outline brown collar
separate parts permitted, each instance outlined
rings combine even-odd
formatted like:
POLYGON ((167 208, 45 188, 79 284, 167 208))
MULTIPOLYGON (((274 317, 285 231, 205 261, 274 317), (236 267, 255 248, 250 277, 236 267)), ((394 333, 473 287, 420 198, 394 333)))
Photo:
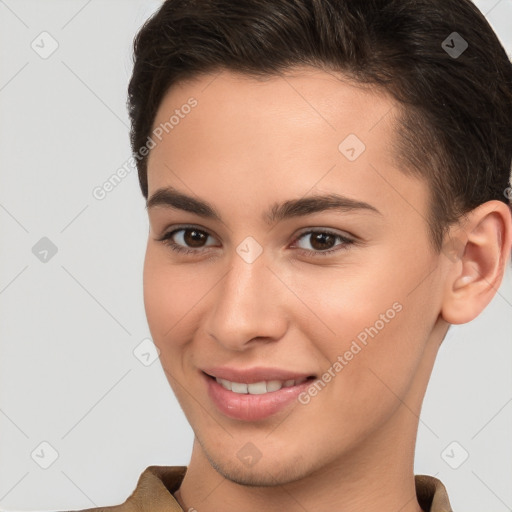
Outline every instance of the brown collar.
MULTIPOLYGON (((80 512, 100 512, 104 511, 115 512, 184 512, 172 494, 178 490, 187 470, 187 466, 149 466, 140 476, 136 488, 129 497, 122 505, 106 508, 87 509, 80 512)), ((436 478, 425 475, 415 475, 417 499, 424 512, 452 512, 446 489, 442 482, 436 478)))

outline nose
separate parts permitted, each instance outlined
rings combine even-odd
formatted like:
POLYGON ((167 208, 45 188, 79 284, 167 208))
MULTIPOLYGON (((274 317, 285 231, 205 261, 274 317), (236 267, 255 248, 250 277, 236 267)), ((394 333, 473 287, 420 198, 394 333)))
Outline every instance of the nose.
POLYGON ((287 290, 283 284, 269 267, 268 263, 263 253, 257 260, 251 263, 246 262, 235 252, 230 261, 230 269, 216 287, 216 291, 210 299, 212 306, 206 327, 208 334, 222 346, 231 350, 242 351, 252 347, 256 344, 272 342, 282 338, 288 326, 285 303, 287 290))

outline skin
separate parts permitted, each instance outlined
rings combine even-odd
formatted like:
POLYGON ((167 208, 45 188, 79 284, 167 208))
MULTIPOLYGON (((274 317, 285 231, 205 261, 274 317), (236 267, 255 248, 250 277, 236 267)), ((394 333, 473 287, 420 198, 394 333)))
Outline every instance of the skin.
POLYGON ((402 173, 393 154, 397 105, 382 91, 366 89, 314 68, 297 68, 283 76, 259 80, 227 71, 203 76, 173 86, 162 101, 153 126, 158 127, 193 96, 199 104, 151 150, 148 163, 149 197, 158 189, 169 186, 214 205, 222 221, 163 206, 148 208, 150 228, 144 267, 144 300, 150 330, 168 379, 195 434, 192 458, 177 498, 184 510, 194 507, 198 512, 370 510, 420 512, 415 492, 413 460, 420 409, 439 346, 449 326, 470 321, 487 306, 501 283, 511 246, 511 215, 506 205, 494 200, 479 206, 448 234, 460 249, 460 258, 433 251, 426 221, 430 196, 427 182, 402 173), (244 422, 225 417, 209 399, 199 368, 220 364, 241 368, 271 366, 321 376, 349 347, 360 332, 372 325, 396 302, 403 308, 306 406, 297 402, 264 421, 244 422), (261 215, 278 202, 333 193, 371 204, 380 214, 361 210, 346 212, 328 210, 266 224, 261 215), (210 235, 199 245, 182 231, 172 238, 177 245, 198 251, 194 254, 176 253, 159 238, 186 223, 210 235), (356 240, 350 246, 335 237, 325 249, 339 249, 328 256, 319 255, 322 249, 306 229, 329 230, 356 240), (367 149, 352 163, 337 148, 348 134, 356 134, 367 149), (253 263, 246 262, 235 250, 250 235, 264 251, 253 263), (252 466, 245 465, 236 455, 247 444, 262 457, 252 466))

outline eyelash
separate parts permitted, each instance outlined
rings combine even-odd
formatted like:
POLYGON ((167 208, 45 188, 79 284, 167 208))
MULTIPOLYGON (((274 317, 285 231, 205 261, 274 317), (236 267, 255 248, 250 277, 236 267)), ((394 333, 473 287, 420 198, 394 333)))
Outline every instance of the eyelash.
MULTIPOLYGON (((304 232, 298 235, 293 244, 300 240, 303 236, 314 234, 323 234, 330 235, 343 242, 335 248, 322 251, 318 251, 303 249, 299 249, 297 250, 303 254, 316 256, 329 256, 340 251, 347 250, 350 246, 355 244, 354 240, 331 231, 327 229, 325 230, 318 229, 304 232)), ((183 254, 192 254, 196 255, 204 251, 204 248, 194 249, 186 248, 172 241, 171 238, 177 233, 181 231, 194 230, 206 235, 211 236, 207 231, 201 230, 193 226, 187 226, 185 227, 177 228, 165 234, 160 238, 156 240, 161 242, 175 252, 183 254)))

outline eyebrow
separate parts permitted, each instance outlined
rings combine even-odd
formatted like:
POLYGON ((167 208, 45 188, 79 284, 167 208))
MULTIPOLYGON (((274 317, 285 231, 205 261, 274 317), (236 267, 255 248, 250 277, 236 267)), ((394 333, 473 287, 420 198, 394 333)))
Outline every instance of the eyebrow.
MULTIPOLYGON (((333 210, 343 212, 364 211, 382 215, 378 209, 368 203, 333 193, 326 195, 318 195, 304 198, 288 200, 282 203, 275 203, 268 211, 263 213, 263 219, 266 224, 270 224, 290 218, 304 216, 320 212, 333 210)), ((157 206, 186 211, 208 219, 216 220, 222 222, 221 216, 214 206, 207 202, 187 195, 171 187, 157 189, 146 202, 146 209, 148 210, 157 206)))

